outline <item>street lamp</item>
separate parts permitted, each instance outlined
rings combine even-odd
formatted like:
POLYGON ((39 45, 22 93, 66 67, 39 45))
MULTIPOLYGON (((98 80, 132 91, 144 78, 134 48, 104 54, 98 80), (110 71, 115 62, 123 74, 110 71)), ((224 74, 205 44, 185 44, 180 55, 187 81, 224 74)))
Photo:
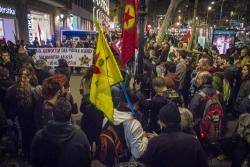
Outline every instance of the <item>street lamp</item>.
POLYGON ((211 5, 214 5, 216 3, 213 1, 212 0, 211 5))
POLYGON ((208 6, 207 11, 206 24, 208 24, 208 14, 211 9, 212 11, 212 7, 210 6, 208 6))

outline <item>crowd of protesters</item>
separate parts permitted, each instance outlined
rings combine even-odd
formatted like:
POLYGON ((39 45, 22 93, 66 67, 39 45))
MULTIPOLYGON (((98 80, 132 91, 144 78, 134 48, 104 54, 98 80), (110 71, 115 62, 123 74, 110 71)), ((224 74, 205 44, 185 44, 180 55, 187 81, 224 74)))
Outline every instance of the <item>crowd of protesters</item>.
MULTIPOLYGON (((226 54, 219 54, 218 50, 215 45, 208 49, 204 49, 198 43, 192 52, 187 52, 182 43, 173 38, 165 39, 160 45, 156 43, 155 34, 149 34, 145 44, 143 70, 143 77, 133 76, 130 67, 121 69, 123 76, 128 83, 126 88, 131 104, 126 100, 120 85, 112 85, 112 95, 114 106, 114 120, 110 121, 89 101, 90 88, 93 68, 89 68, 83 75, 80 88, 82 98, 80 110, 83 114, 79 125, 72 119, 72 115, 79 112, 70 90, 71 71, 64 59, 58 61, 59 66, 53 69, 48 67, 45 59, 34 62, 25 49, 23 41, 19 41, 15 44, 9 42, 1 44, 0 81, 0 162, 3 166, 10 166, 12 158, 18 158, 25 161, 25 165, 53 167, 62 166, 66 167, 91 166, 91 161, 96 160, 107 166, 121 165, 136 163, 140 165, 161 167, 172 166, 179 167, 183 166, 206 167, 209 159, 214 158, 221 160, 228 157, 232 162, 232 167, 238 167, 249 160, 250 132, 250 55, 248 47, 238 48, 231 45, 226 54), (227 130, 227 123, 231 120, 236 120, 238 125, 232 136, 225 137, 227 130)), ((38 38, 32 43, 39 46, 38 38)))

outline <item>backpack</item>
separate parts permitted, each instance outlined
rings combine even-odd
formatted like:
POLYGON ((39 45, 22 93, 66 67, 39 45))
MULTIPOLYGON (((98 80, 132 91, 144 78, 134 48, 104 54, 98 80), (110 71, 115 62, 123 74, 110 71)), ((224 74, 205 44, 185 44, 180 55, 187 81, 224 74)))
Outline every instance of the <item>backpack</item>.
POLYGON ((204 111, 203 116, 200 123, 200 137, 209 139, 211 141, 216 141, 221 137, 221 133, 222 127, 221 129, 222 123, 223 109, 219 101, 218 93, 216 93, 212 96, 209 96, 205 94, 205 93, 201 91, 199 94, 205 101, 205 107, 204 111))
MULTIPOLYGON (((118 133, 116 128, 108 123, 107 123, 100 134, 99 138, 97 154, 97 158, 99 161, 107 166, 113 166, 117 164, 123 159, 125 159, 126 154, 125 153, 126 151, 124 143, 118 133)), ((123 126, 122 124, 118 126, 123 126)))

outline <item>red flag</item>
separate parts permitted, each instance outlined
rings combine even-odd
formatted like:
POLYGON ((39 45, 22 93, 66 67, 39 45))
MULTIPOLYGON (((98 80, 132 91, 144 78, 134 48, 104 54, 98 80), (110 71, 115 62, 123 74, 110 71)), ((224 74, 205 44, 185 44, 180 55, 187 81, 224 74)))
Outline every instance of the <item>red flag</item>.
POLYGON ((136 4, 137 0, 127 0, 125 7, 124 16, 123 15, 122 34, 121 38, 122 40, 121 53, 120 57, 122 67, 123 66, 134 56, 135 52, 136 45, 137 25, 136 6, 136 4))
POLYGON ((188 43, 191 35, 190 31, 189 30, 186 34, 186 35, 184 39, 184 43, 188 43))

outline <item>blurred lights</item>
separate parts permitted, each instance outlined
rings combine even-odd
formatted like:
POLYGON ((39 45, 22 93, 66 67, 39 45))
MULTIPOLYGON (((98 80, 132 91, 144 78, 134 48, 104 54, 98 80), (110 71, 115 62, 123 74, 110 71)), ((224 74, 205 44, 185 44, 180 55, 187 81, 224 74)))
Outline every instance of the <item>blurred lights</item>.
POLYGON ((61 13, 60 18, 63 19, 64 17, 63 13, 62 15, 61 13))
POLYGON ((208 8, 209 11, 213 9, 212 8, 210 5, 208 8))
POLYGON ((60 17, 61 16, 56 16, 55 19, 57 21, 59 21, 60 17))
POLYGON ((213 5, 216 3, 213 1, 210 3, 213 5))

